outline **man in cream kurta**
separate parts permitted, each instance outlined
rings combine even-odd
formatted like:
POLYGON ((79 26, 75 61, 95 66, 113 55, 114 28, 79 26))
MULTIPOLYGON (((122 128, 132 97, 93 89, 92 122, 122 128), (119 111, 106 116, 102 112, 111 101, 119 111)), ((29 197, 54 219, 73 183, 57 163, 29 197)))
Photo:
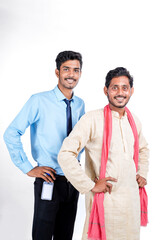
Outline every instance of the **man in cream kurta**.
MULTIPOLYGON (((143 137, 141 124, 136 116, 133 115, 136 124, 139 137, 139 157, 138 172, 136 173, 135 164, 133 160, 134 150, 134 136, 125 111, 122 112, 123 106, 127 104, 131 94, 129 96, 125 93, 115 94, 115 96, 119 96, 119 98, 112 98, 112 93, 108 91, 108 99, 110 103, 110 107, 112 111, 112 135, 106 171, 106 177, 112 177, 118 180, 117 181, 109 182, 112 184, 111 195, 108 191, 100 190, 105 193, 104 198, 105 225, 107 240, 139 240, 140 232, 140 208, 139 187, 145 185, 148 171, 148 152, 147 143, 144 137, 143 137), (118 112, 117 109, 121 103, 122 106, 118 112)), ((87 235, 89 219, 94 195, 95 179, 99 177, 101 161, 104 121, 104 116, 103 109, 92 111, 84 115, 74 128, 69 137, 64 140, 59 156, 59 162, 68 180, 82 193, 86 193, 86 219, 83 233, 82 240, 88 240, 87 235), (85 146, 85 173, 76 159, 77 155, 85 146)), ((120 89, 128 77, 123 73, 122 75, 112 78, 111 79, 111 83, 105 88, 109 90, 110 86, 114 85, 118 85, 120 89), (114 82, 112 79, 118 79, 114 82)))

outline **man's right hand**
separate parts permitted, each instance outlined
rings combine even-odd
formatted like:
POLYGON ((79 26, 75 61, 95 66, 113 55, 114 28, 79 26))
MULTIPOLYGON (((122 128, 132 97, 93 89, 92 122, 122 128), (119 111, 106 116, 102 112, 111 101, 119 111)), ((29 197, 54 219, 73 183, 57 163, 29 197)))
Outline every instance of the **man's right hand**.
POLYGON ((94 188, 91 190, 93 193, 97 193, 104 192, 104 193, 109 192, 109 194, 110 194, 112 190, 112 186, 114 186, 110 183, 106 181, 111 181, 116 182, 118 181, 114 178, 110 177, 108 177, 98 180, 96 180, 94 188))
POLYGON ((52 181, 56 179, 53 173, 56 173, 56 171, 50 167, 40 166, 39 168, 38 166, 34 168, 27 173, 28 176, 33 177, 41 178, 48 182, 54 182, 52 181))

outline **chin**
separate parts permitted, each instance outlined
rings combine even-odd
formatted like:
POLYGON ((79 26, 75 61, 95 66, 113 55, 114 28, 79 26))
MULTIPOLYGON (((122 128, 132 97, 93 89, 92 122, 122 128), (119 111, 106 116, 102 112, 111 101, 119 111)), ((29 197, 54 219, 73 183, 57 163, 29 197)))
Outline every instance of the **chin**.
POLYGON ((124 106, 117 106, 117 108, 123 108, 127 105, 122 105, 124 106))
POLYGON ((125 107, 127 103, 120 105, 115 104, 111 103, 114 107, 119 108, 124 108, 125 107))
POLYGON ((66 86, 67 89, 73 89, 75 87, 73 86, 66 86))
POLYGON ((117 108, 123 108, 128 104, 126 103, 125 103, 121 105, 117 105, 117 108))

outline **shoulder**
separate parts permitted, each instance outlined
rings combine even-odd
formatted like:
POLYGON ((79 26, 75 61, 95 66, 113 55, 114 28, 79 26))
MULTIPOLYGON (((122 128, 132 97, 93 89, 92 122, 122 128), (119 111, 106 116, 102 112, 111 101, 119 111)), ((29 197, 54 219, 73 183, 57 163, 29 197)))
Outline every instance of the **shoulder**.
POLYGON ((141 123, 138 117, 137 116, 137 115, 132 112, 131 113, 136 123, 141 124, 141 123))
POLYGON ((97 109, 99 110, 90 111, 86 113, 83 115, 75 126, 75 132, 77 128, 78 130, 79 131, 83 131, 81 130, 92 133, 93 135, 93 133, 97 127, 95 126, 100 126, 102 124, 103 126, 103 109, 97 109))
POLYGON ((49 90, 51 91, 47 91, 36 93, 32 95, 31 94, 30 100, 35 102, 39 101, 43 101, 44 99, 48 99, 52 98, 53 99, 54 98, 54 94, 53 90, 49 90))
POLYGON ((53 99, 54 99, 54 96, 53 91, 46 91, 44 92, 36 93, 30 96, 30 97, 26 103, 25 103, 24 107, 27 107, 29 110, 30 108, 35 110, 38 109, 39 109, 39 107, 46 104, 47 102, 48 104, 48 100, 53 99))
POLYGON ((98 110, 93 110, 88 112, 85 114, 84 114, 82 118, 84 119, 88 119, 97 120, 100 118, 103 118, 103 113, 104 109, 96 109, 98 110))
POLYGON ((75 102, 82 104, 84 104, 84 100, 82 98, 75 96, 74 97, 75 102))
POLYGON ((47 96, 53 95, 53 90, 49 90, 51 91, 46 91, 33 94, 31 97, 34 98, 49 97, 47 96))
POLYGON ((136 114, 135 116, 135 114, 131 112, 132 115, 136 125, 138 132, 140 132, 142 127, 142 126, 141 122, 137 116, 136 114))

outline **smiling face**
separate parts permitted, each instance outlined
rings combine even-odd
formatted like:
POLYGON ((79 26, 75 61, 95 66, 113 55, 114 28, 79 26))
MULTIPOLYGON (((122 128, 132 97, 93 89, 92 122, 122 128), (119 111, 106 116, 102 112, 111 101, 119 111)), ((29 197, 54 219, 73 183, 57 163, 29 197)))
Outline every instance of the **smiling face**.
POLYGON ((80 62, 77 60, 68 60, 61 64, 60 69, 61 70, 56 69, 55 73, 58 78, 58 85, 59 89, 63 92, 66 92, 68 90, 72 90, 77 84, 79 80, 81 75, 80 62))
POLYGON ((112 78, 112 79, 108 88, 105 85, 104 90, 105 95, 109 98, 108 99, 111 110, 114 110, 119 112, 120 110, 124 109, 124 108, 128 102, 130 98, 133 93, 134 89, 130 87, 129 81, 128 77, 124 76, 118 76, 120 77, 116 77, 112 78))

